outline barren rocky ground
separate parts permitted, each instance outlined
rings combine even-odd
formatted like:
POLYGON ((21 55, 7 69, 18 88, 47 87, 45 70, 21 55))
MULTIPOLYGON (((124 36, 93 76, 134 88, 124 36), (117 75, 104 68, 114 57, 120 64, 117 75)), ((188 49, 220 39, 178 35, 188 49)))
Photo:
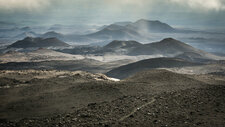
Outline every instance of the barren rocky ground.
POLYGON ((126 126, 176 126, 199 126, 206 127, 219 126, 223 127, 225 123, 225 79, 223 75, 215 75, 211 74, 199 75, 193 75, 179 74, 164 70, 151 70, 138 73, 132 77, 116 82, 101 74, 93 74, 85 72, 57 71, 37 71, 33 70, 19 71, 1 71, 0 76, 1 86, 0 93, 0 98, 1 102, 0 107, 0 126, 75 126, 126 126))

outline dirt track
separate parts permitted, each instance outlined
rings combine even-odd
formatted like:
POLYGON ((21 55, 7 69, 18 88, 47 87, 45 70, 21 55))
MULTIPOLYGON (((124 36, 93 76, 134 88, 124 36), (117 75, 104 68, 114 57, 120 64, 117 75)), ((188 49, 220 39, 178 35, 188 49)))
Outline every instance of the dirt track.
POLYGON ((133 116, 133 114, 137 112, 139 110, 146 107, 147 106, 155 102, 156 101, 153 97, 152 101, 146 103, 136 108, 131 112, 129 114, 122 117, 117 121, 121 121, 120 122, 131 116, 133 116))

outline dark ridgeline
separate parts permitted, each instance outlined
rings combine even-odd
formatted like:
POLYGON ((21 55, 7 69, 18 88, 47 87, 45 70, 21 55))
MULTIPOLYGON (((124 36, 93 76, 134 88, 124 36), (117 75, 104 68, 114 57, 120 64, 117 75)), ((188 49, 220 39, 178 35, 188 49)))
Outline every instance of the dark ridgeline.
POLYGON ((68 44, 56 38, 49 38, 43 39, 45 38, 39 38, 39 37, 37 38, 27 37, 22 40, 17 41, 14 43, 8 46, 8 48, 36 48, 51 47, 65 47, 69 46, 68 44))

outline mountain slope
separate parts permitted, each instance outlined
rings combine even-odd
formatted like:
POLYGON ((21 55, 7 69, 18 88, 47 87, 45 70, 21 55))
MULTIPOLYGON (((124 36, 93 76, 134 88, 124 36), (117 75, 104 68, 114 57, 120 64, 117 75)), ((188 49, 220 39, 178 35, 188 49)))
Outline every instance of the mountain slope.
POLYGON ((128 29, 125 27, 117 25, 111 25, 107 27, 102 30, 98 31, 98 32, 87 35, 86 36, 86 37, 96 39, 101 39, 118 40, 127 40, 136 39, 140 39, 141 35, 136 31, 134 30, 128 29))
POLYGON ((165 23, 163 23, 159 21, 154 21, 142 19, 139 20, 131 24, 128 24, 126 27, 126 28, 136 30, 143 32, 161 32, 159 33, 163 32, 161 33, 168 32, 175 32, 176 30, 167 24, 165 23))
POLYGON ((165 56, 175 56, 181 54, 185 52, 191 52, 195 53, 206 54, 205 52, 188 45, 183 42, 176 40, 172 38, 167 38, 158 42, 145 44, 142 44, 138 42, 134 41, 113 41, 107 45, 102 48, 103 51, 108 52, 115 52, 118 50, 123 50, 127 51, 126 54, 129 55, 135 56, 136 55, 160 55, 158 54, 165 56))
POLYGON ((45 38, 56 38, 63 39, 64 37, 64 35, 60 33, 58 33, 54 31, 50 31, 50 32, 45 33, 40 36, 40 37, 45 38))
POLYGON ((62 47, 69 46, 68 44, 64 42, 59 40, 56 38, 48 38, 44 39, 42 38, 38 38, 27 37, 27 38, 22 39, 24 40, 20 40, 14 43, 7 47, 10 48, 27 48, 42 47, 62 47))
POLYGON ((202 62, 209 62, 215 60, 225 60, 225 57, 223 56, 218 56, 210 53, 204 52, 199 52, 201 53, 197 52, 185 52, 181 54, 180 54, 174 57, 184 59, 189 61, 202 62))
POLYGON ((201 65, 201 64, 189 62, 181 59, 171 58, 154 58, 152 59, 142 60, 137 62, 122 66, 114 69, 106 73, 106 75, 111 77, 116 78, 123 79, 133 75, 138 72, 140 72, 146 70, 158 68, 168 68, 179 67, 190 66, 201 65))
POLYGON ((172 38, 167 38, 158 42, 146 44, 141 47, 138 47, 131 52, 130 51, 130 55, 144 55, 161 54, 166 56, 175 55, 182 54, 180 53, 187 52, 197 52, 199 53, 204 51, 200 51, 200 50, 193 47, 184 43, 184 42, 179 41, 172 38))

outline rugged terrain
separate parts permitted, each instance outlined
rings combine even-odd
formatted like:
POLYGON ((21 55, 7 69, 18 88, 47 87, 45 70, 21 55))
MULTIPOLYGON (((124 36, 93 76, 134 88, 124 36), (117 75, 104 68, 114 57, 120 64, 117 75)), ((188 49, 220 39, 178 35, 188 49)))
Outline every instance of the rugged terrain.
POLYGON ((80 71, 76 72, 64 71, 43 71, 28 70, 24 71, 1 71, 0 76, 1 83, 0 96, 1 100, 0 109, 1 126, 205 126, 223 126, 225 123, 225 100, 224 96, 225 88, 225 79, 223 75, 193 75, 179 74, 164 70, 151 70, 138 73, 132 77, 121 81, 109 78, 101 74, 92 74, 80 71))
POLYGON ((187 33, 191 31, 179 31, 164 23, 157 21, 139 20, 135 23, 130 22, 118 23, 102 27, 98 32, 83 35, 72 35, 61 34, 53 31, 38 35, 32 32, 30 32, 31 28, 27 27, 20 29, 25 32, 20 37, 31 34, 38 37, 27 37, 8 46, 4 45, 0 50, 0 69, 0 126, 75 126, 147 126, 165 127, 168 126, 199 126, 208 127, 225 125, 225 62, 225 57, 216 55, 193 47, 181 41, 171 38, 166 38, 156 42, 143 44, 129 39, 139 40, 141 38, 148 40, 147 35, 155 36, 158 32, 162 34, 187 33), (70 39, 74 39, 79 42, 90 40, 100 42, 104 39, 108 44, 102 47, 86 45, 75 45, 71 46, 57 38, 64 40, 70 39), (144 38, 143 33, 147 34, 144 38))

